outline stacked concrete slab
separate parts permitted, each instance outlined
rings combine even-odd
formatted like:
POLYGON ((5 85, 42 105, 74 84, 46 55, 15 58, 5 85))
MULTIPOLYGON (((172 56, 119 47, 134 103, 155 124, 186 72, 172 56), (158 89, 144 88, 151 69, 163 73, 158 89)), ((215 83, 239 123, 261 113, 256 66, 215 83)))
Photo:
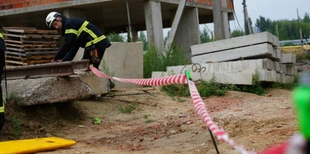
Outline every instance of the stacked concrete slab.
POLYGON ((207 43, 191 46, 192 58, 192 64, 185 66, 178 66, 168 67, 166 74, 157 73, 156 77, 169 74, 177 74, 184 73, 185 70, 190 70, 194 80, 203 80, 208 81, 213 78, 215 78, 217 82, 225 84, 247 85, 251 85, 253 80, 253 75, 258 75, 260 81, 265 82, 273 82, 288 83, 293 82, 294 77, 297 73, 297 70, 294 65, 296 61, 296 56, 293 54, 282 54, 280 50, 279 40, 275 36, 268 32, 265 32, 239 37, 207 43))

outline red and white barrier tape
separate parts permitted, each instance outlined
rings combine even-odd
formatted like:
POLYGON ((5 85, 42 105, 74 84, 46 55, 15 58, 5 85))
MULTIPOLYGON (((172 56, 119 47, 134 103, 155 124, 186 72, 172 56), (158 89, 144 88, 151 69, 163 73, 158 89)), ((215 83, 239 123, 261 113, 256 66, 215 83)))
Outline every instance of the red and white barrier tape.
POLYGON ((111 77, 100 71, 92 66, 90 66, 91 71, 96 75, 99 77, 110 79, 113 79, 121 82, 137 84, 141 85, 152 86, 164 86, 174 84, 186 84, 187 82, 187 80, 186 75, 180 75, 168 76, 160 78, 144 79, 128 79, 115 77, 111 77))
POLYGON ((146 79, 128 79, 115 77, 111 77, 100 71, 92 66, 90 66, 90 70, 96 75, 99 77, 110 79, 114 79, 121 82, 131 83, 149 86, 164 86, 174 84, 184 84, 188 83, 190 90, 191 95, 197 113, 202 119, 206 124, 207 126, 211 131, 218 139, 223 141, 227 143, 233 147, 235 149, 239 151, 243 154, 251 154, 254 152, 249 152, 242 146, 236 145, 233 140, 229 139, 228 134, 222 129, 218 128, 218 127, 212 120, 206 109, 205 104, 202 100, 194 82, 187 79, 186 75, 177 75, 158 78, 146 79))

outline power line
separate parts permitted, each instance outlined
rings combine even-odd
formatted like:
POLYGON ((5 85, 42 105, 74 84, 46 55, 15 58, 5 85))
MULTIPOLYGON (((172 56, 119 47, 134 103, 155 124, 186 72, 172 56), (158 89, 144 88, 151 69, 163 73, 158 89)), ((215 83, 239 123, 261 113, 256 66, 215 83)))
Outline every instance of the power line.
POLYGON ((235 12, 235 10, 233 10, 233 12, 236 18, 238 24, 241 30, 243 31, 243 28, 240 26, 239 21, 235 12))

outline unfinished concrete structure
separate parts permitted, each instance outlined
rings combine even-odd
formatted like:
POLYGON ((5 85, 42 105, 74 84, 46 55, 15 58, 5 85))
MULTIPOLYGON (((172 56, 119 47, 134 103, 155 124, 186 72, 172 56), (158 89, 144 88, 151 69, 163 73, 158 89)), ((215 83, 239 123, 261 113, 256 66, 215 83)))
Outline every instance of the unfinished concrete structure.
POLYGON ((0 3, 0 20, 2 26, 11 27, 35 27, 41 29, 47 29, 45 22, 46 15, 51 11, 57 11, 69 17, 81 17, 97 25, 105 34, 126 32, 130 29, 132 33, 133 41, 136 41, 138 37, 138 31, 142 31, 146 30, 149 43, 153 44, 158 48, 165 48, 164 39, 163 28, 171 28, 171 32, 167 40, 168 44, 173 42, 178 45, 182 45, 189 55, 191 54, 190 49, 190 45, 200 44, 199 24, 215 22, 215 33, 217 37, 224 38, 229 38, 229 20, 233 20, 233 0, 145 0, 10 0, 0 3))

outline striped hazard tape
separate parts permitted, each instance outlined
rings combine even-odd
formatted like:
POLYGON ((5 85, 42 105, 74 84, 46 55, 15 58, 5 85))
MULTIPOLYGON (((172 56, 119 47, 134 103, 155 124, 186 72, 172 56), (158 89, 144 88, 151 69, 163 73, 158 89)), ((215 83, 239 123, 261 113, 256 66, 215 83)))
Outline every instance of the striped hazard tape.
POLYGON ((194 106, 198 115, 199 115, 206 124, 209 129, 218 139, 227 143, 237 150, 243 154, 254 154, 254 152, 249 152, 242 146, 235 144, 233 140, 229 138, 227 133, 222 129, 218 128, 218 127, 212 120, 206 109, 205 104, 202 100, 198 91, 193 81, 187 79, 186 75, 176 75, 163 77, 159 78, 143 79, 130 79, 114 77, 111 77, 100 71, 92 66, 90 66, 90 70, 97 76, 102 78, 113 79, 121 82, 130 83, 148 86, 164 86, 174 84, 188 84, 190 89, 191 96, 193 100, 194 106))

